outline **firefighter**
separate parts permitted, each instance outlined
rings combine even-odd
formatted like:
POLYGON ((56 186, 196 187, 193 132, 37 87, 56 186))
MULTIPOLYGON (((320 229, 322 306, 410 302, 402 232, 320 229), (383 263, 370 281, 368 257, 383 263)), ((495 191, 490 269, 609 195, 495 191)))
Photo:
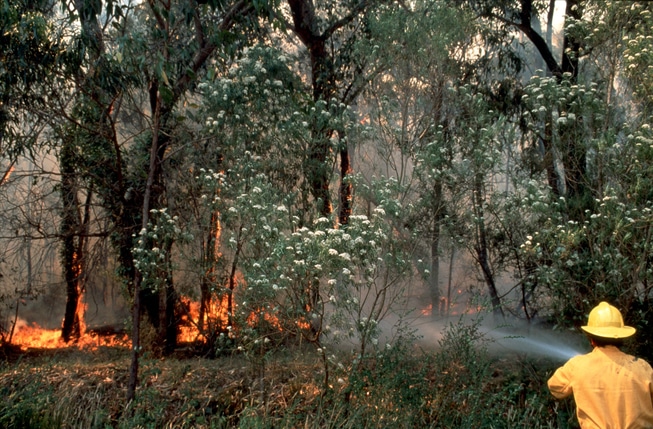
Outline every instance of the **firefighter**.
POLYGON ((576 414, 581 428, 622 429, 653 428, 653 369, 646 361, 622 352, 620 348, 626 338, 630 337, 637 331, 633 327, 625 326, 620 311, 606 302, 602 302, 590 312, 587 325, 580 328, 586 333, 593 348, 590 353, 573 357, 557 370, 548 381, 548 387, 554 397, 560 399, 573 395, 576 405, 576 414))

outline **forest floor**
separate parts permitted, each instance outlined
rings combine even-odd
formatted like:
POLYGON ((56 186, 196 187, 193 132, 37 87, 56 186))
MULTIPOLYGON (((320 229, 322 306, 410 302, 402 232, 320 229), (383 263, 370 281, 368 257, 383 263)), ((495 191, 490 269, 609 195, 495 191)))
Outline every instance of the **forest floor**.
MULTIPOLYGON (((550 395, 546 390, 546 380, 557 363, 546 358, 529 356, 503 348, 493 351, 484 365, 462 340, 449 345, 453 352, 436 359, 438 343, 434 336, 388 359, 375 360, 365 372, 355 375, 351 370, 354 360, 351 350, 337 350, 341 364, 334 360, 326 366, 322 355, 312 345, 298 344, 275 348, 260 356, 237 353, 211 358, 196 355, 188 348, 181 348, 169 357, 156 357, 145 351, 140 359, 139 382, 134 403, 127 403, 126 398, 131 362, 130 348, 126 346, 72 347, 45 349, 0 348, 0 394, 4 400, 0 407, 0 427, 175 428, 243 428, 294 427, 317 428, 329 423, 338 427, 360 427, 361 421, 367 422, 365 427, 406 427, 408 420, 433 421, 434 401, 457 403, 461 388, 493 396, 494 400, 507 404, 501 418, 517 420, 531 419, 544 427, 556 417, 550 395), (16 424, 17 418, 11 414, 43 415, 44 411, 60 420, 55 425, 16 424), (393 418, 403 418, 399 407, 404 407, 406 419, 402 424, 380 426, 384 414, 393 418), (343 411, 354 403, 359 416, 343 417, 343 411), (358 393, 356 399, 350 396, 352 390, 358 393), (456 353, 458 346, 465 353, 456 353)), ((446 406, 452 422, 471 412, 462 405, 459 409, 446 406)), ((474 413, 496 412, 496 408, 477 408, 474 413)))
MULTIPOLYGON (((158 403, 161 407, 159 418, 169 427, 176 427, 175 422, 187 422, 188 413, 196 413, 208 417, 216 413, 225 416, 240 416, 244 411, 261 412, 267 409, 287 408, 290 403, 301 403, 306 407, 319 396, 324 372, 315 351, 295 349, 278 351, 264 359, 251 359, 242 355, 224 356, 212 359, 191 356, 184 351, 165 358, 149 358, 146 352, 140 360, 139 382, 136 407, 143 406, 150 407, 158 403)), ((0 392, 5 399, 16 399, 12 395, 24 396, 30 386, 54 390, 59 407, 70 407, 65 413, 81 413, 102 410, 113 421, 118 421, 129 408, 126 399, 131 359, 130 349, 122 347, 99 347, 91 350, 72 347, 53 349, 34 349, 22 350, 6 347, 0 353, 0 392)), ((74 417, 78 421, 84 420, 82 415, 74 417)))

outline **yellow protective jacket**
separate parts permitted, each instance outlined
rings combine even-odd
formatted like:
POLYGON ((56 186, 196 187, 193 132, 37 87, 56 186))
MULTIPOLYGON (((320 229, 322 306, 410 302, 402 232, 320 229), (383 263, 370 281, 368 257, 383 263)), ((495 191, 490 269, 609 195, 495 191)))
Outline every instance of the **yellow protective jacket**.
POLYGON ((571 358, 565 365, 557 369, 548 382, 548 386, 554 397, 561 399, 573 394, 576 405, 577 415, 581 428, 586 429, 630 429, 653 428, 653 370, 647 362, 627 354, 612 346, 595 347, 592 352, 571 358))

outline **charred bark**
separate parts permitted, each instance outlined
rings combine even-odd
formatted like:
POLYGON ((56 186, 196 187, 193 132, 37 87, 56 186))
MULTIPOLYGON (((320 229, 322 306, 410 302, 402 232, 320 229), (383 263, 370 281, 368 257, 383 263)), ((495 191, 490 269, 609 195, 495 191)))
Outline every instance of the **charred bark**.
POLYGON ((78 208, 75 163, 70 142, 64 142, 61 152, 61 195, 63 206, 61 217, 61 233, 63 245, 62 257, 63 261, 64 278, 66 282, 66 308, 61 332, 61 336, 66 343, 74 339, 79 339, 81 334, 79 320, 77 316, 77 307, 79 303, 80 292, 78 284, 79 272, 76 261, 77 257, 77 247, 75 243, 75 237, 80 225, 78 208))
POLYGON ((61 189, 62 202, 63 206, 62 211, 61 231, 62 241, 62 262, 66 287, 66 302, 64 318, 62 325, 62 338, 66 343, 78 340, 83 334, 84 325, 82 304, 81 300, 85 289, 85 258, 86 227, 89 221, 90 203, 94 192, 88 189, 83 218, 81 212, 78 195, 78 174, 76 168, 77 163, 74 154, 74 148, 69 140, 65 139, 60 156, 62 176, 61 189))

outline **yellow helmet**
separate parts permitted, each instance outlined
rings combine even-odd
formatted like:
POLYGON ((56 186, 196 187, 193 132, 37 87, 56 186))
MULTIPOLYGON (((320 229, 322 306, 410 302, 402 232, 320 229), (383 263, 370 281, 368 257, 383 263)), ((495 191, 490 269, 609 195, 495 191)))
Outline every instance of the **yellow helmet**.
POLYGON ((635 327, 624 326, 623 318, 619 310, 606 302, 602 302, 590 311, 587 325, 580 328, 587 333, 598 337, 607 338, 626 338, 632 336, 636 331, 635 327))

